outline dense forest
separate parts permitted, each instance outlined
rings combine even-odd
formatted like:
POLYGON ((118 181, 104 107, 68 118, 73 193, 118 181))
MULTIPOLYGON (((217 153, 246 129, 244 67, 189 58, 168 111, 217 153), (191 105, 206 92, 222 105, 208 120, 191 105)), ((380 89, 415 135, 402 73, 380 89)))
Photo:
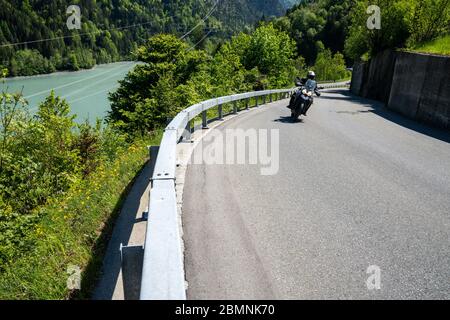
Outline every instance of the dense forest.
POLYGON ((288 33, 296 41, 298 53, 305 58, 307 65, 313 65, 319 54, 328 55, 328 48, 332 54, 343 53, 347 65, 357 59, 387 48, 414 48, 441 35, 449 32, 449 22, 450 0, 263 0, 140 0, 136 1, 126 0, 54 0, 50 1, 36 0, 0 0, 0 66, 9 69, 9 76, 42 74, 60 70, 75 70, 91 67, 96 64, 112 62, 131 58, 130 53, 156 33, 169 33, 181 36, 186 35, 185 40, 189 43, 212 52, 226 39, 240 32, 250 32, 260 20, 273 21, 277 28, 288 33), (382 30, 369 30, 365 27, 368 16, 366 10, 370 4, 380 6, 383 25, 382 30), (69 30, 65 24, 70 15, 66 13, 67 7, 74 4, 81 8, 81 29, 69 30))
POLYGON ((344 54, 347 64, 351 65, 353 61, 360 59, 367 59, 378 52, 387 49, 413 49, 423 44, 450 33, 450 0, 306 0, 288 10, 286 15, 275 19, 274 23, 279 29, 287 32, 296 42, 298 52, 305 58, 307 65, 313 65, 318 57, 322 58, 338 52, 344 54), (367 29, 367 21, 371 15, 366 12, 370 5, 377 5, 380 9, 381 29, 367 29))
POLYGON ((290 9, 285 16, 276 19, 274 23, 280 29, 287 32, 296 42, 298 50, 305 59, 308 64, 312 65, 315 61, 318 53, 326 48, 331 50, 334 53, 344 51, 344 45, 350 22, 350 12, 356 1, 354 0, 319 0, 306 3, 304 2, 290 9))
POLYGON ((100 0, 96 1, 88 0, 0 0, 0 66, 8 68, 10 76, 48 73, 57 70, 77 70, 81 68, 89 68, 98 63, 106 63, 130 58, 130 53, 155 33, 172 33, 180 36, 189 32, 186 40, 193 44, 198 44, 213 49, 215 44, 239 31, 250 31, 255 22, 263 18, 282 15, 286 7, 278 0, 235 0, 231 1, 213 0, 100 0), (81 29, 68 30, 65 22, 72 15, 65 13, 69 5, 78 5, 81 10, 81 29))

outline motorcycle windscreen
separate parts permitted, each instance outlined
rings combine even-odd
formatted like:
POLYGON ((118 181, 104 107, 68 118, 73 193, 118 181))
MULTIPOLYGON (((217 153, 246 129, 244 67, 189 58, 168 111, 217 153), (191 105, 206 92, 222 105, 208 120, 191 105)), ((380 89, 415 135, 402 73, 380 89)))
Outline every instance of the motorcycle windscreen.
POLYGON ((305 86, 306 90, 309 91, 314 91, 317 86, 317 82, 314 80, 309 79, 306 83, 305 86))

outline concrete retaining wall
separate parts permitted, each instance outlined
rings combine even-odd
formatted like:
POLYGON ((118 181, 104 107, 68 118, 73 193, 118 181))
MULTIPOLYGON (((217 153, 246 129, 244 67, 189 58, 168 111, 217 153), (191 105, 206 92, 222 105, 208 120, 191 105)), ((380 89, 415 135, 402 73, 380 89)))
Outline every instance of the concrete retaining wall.
POLYGON ((388 105, 388 108, 395 110, 409 117, 445 128, 450 129, 450 58, 437 56, 400 52, 397 59, 391 93, 388 105))
POLYGON ((450 129, 450 57, 439 56, 402 52, 385 51, 379 54, 367 63, 358 63, 354 65, 351 90, 354 94, 384 102, 388 108, 398 112, 410 118, 443 128, 450 129))
POLYGON ((375 57, 370 61, 367 72, 368 72, 366 81, 363 85, 361 94, 364 97, 388 103, 389 100, 392 83, 394 73, 395 63, 397 56, 395 52, 390 50, 386 50, 375 57))
POLYGON ((353 67, 353 69, 351 85, 350 89, 352 93, 356 95, 360 95, 361 93, 361 89, 364 81, 364 77, 366 65, 366 63, 361 62, 357 62, 353 67))

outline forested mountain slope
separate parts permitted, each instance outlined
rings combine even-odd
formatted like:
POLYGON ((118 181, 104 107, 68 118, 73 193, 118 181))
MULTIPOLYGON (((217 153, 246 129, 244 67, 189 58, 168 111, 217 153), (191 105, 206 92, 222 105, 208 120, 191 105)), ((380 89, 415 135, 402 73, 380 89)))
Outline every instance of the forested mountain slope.
POLYGON ((127 57, 131 51, 155 33, 166 32, 182 35, 200 23, 202 24, 190 33, 187 38, 194 45, 203 39, 199 45, 212 47, 220 39, 226 38, 235 32, 247 30, 263 17, 283 15, 284 7, 279 0, 119 0, 0 0, 0 65, 9 69, 10 75, 27 75, 45 73, 63 69, 74 70, 91 67, 95 64, 116 61, 127 57), (65 24, 70 15, 66 13, 68 6, 75 4, 81 8, 81 30, 69 30, 65 24))

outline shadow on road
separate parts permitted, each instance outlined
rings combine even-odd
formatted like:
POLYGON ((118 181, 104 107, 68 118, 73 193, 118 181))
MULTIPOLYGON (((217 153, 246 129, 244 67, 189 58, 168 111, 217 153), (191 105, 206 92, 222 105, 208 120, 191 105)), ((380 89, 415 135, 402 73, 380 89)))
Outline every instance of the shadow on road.
POLYGON ((336 113, 340 114, 344 114, 355 115, 367 113, 373 113, 374 110, 372 109, 368 110, 364 110, 350 111, 337 111, 336 113))
POLYGON ((325 92, 320 99, 325 100, 344 100, 358 103, 371 109, 366 110, 344 111, 337 111, 337 113, 356 115, 367 113, 372 113, 394 123, 414 131, 448 143, 450 143, 450 132, 445 130, 433 127, 423 123, 417 122, 416 120, 410 119, 385 107, 384 103, 359 97, 354 95, 347 89, 339 89, 337 90, 330 90, 325 92), (341 96, 328 96, 326 93, 338 94, 341 96))
POLYGON ((303 119, 300 119, 294 120, 289 116, 282 116, 278 119, 275 119, 274 122, 288 123, 289 124, 303 123, 303 119))

